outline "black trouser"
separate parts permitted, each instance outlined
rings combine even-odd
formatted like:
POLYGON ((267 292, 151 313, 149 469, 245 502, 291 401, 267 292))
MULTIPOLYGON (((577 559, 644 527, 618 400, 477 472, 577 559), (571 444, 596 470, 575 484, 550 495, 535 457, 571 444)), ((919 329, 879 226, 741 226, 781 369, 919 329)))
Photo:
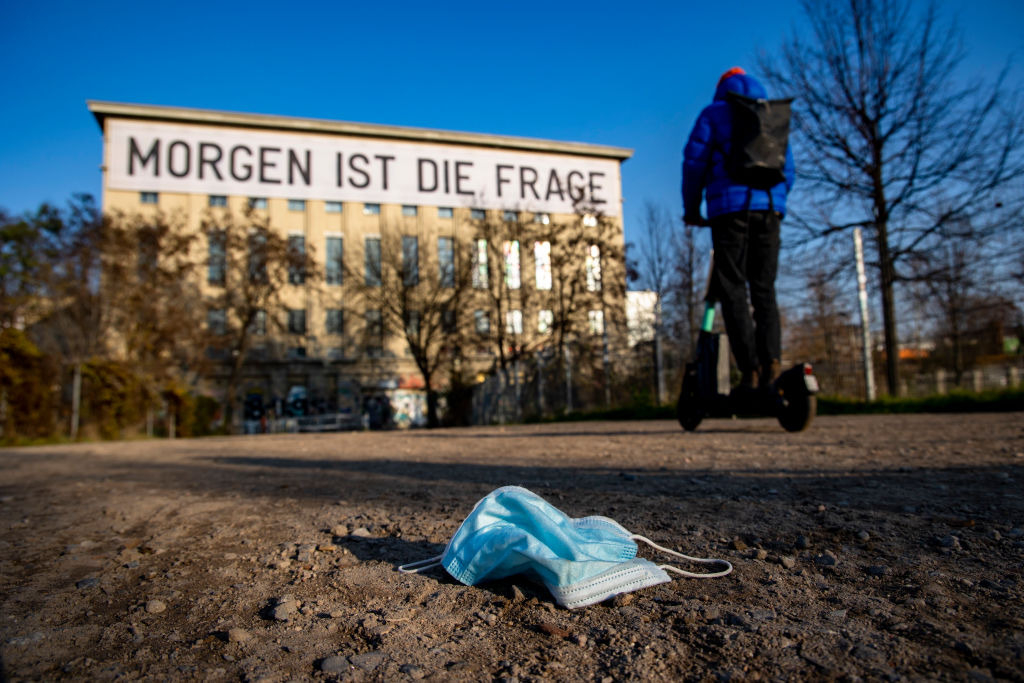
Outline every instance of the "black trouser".
POLYGON ((780 242, 780 217, 776 212, 762 211, 750 211, 728 214, 711 219, 712 238, 714 250, 714 264, 711 285, 711 297, 720 302, 730 345, 740 371, 744 373, 769 367, 772 361, 781 359, 781 332, 774 284, 777 273, 780 242), (750 305, 746 298, 749 283, 750 305), (753 320, 750 313, 751 304, 753 308, 753 320))

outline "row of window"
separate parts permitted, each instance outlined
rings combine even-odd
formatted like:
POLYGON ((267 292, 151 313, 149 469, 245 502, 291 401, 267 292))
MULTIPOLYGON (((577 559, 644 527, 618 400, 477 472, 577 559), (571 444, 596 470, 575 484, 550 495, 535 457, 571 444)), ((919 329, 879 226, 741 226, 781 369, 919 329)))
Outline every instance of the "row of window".
MULTIPOLYGON (((222 233, 211 232, 208 236, 208 283, 222 287, 225 283, 226 257, 222 233)), ((325 247, 325 280, 327 285, 341 285, 343 281, 343 238, 339 236, 327 236, 325 247)), ((502 242, 504 284, 511 290, 519 290, 522 284, 521 275, 520 244, 517 239, 502 242)), ((438 237, 438 275, 441 288, 455 287, 455 250, 453 237, 438 237)), ((551 244, 547 241, 534 241, 535 286, 537 290, 547 291, 552 289, 551 244)), ((403 284, 410 287, 419 284, 419 242, 417 236, 403 236, 401 245, 402 253, 403 284)), ((382 273, 381 238, 366 236, 364 245, 365 279, 366 286, 380 286, 382 273)), ((473 288, 486 289, 489 281, 487 240, 479 239, 474 242, 472 280, 473 288)), ((601 291, 601 266, 599 245, 588 245, 585 262, 586 289, 590 292, 601 291)), ((288 239, 289 248, 296 254, 305 254, 305 236, 291 234, 288 239)), ((290 284, 304 284, 306 273, 297 267, 290 267, 288 279, 290 284)), ((250 259, 250 275, 255 278, 263 271, 259 269, 258 258, 254 257, 250 259)))
MULTIPOLYGON (((307 335, 307 313, 305 309, 287 309, 287 330, 289 334, 307 335)), ((340 309, 326 309, 324 332, 328 335, 344 335, 344 311, 340 309)), ((365 312, 365 320, 367 337, 374 340, 383 336, 381 310, 370 310, 365 312)), ((226 315, 224 309, 210 309, 207 315, 208 330, 215 335, 224 335, 226 331, 226 315)), ((524 330, 522 310, 506 311, 505 332, 509 335, 522 335, 524 330)), ((536 333, 545 334, 551 332, 554 324, 554 316, 552 310, 540 310, 537 314, 536 333)), ((474 310, 474 327, 477 333, 484 335, 490 334, 491 328, 489 314, 486 310, 474 310)), ((590 310, 588 316, 590 333, 595 335, 604 333, 604 318, 602 310, 590 310)), ((251 333, 257 336, 267 335, 267 311, 259 310, 251 323, 251 333)), ((406 324, 412 336, 419 332, 419 313, 411 312, 406 324)), ((454 311, 447 311, 443 321, 443 328, 446 333, 453 333, 455 329, 454 311)))
MULTIPOLYGON (((208 207, 227 207, 227 197, 224 195, 208 195, 208 207)), ((157 204, 159 200, 159 192, 140 192, 140 202, 144 204, 157 204)), ((261 197, 251 197, 248 201, 250 209, 267 210, 267 198, 261 197)), ((288 199, 288 211, 302 212, 306 210, 306 200, 298 199, 288 199)), ((362 203, 362 211, 363 215, 379 215, 381 207, 380 203, 362 203)), ((343 202, 337 201, 325 201, 325 212, 339 214, 343 212, 343 202)), ((403 205, 401 210, 403 216, 414 217, 418 215, 420 206, 412 205, 403 205)), ((437 207, 437 218, 453 218, 453 207, 437 207)), ((502 212, 503 221, 514 222, 518 220, 518 212, 506 210, 502 212)), ((470 209, 471 219, 476 220, 484 220, 486 215, 484 209, 470 209)), ((534 216, 535 223, 550 224, 550 214, 539 213, 534 216)), ((590 215, 584 218, 585 225, 596 225, 596 219, 590 215)))

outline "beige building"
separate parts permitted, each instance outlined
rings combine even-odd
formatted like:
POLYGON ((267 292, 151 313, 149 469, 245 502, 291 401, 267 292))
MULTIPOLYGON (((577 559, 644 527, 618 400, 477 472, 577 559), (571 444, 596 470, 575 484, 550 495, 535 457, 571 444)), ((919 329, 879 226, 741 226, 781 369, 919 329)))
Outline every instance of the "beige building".
MULTIPOLYGON (((209 211, 229 211, 240 215, 249 207, 287 237, 312 252, 323 271, 316 297, 300 284, 290 285, 288 312, 267 312, 288 316, 288 331, 276 346, 283 353, 260 353, 273 345, 256 346, 238 401, 252 396, 287 413, 289 400, 304 396, 321 410, 347 406, 377 393, 390 399, 398 421, 418 422, 422 411, 419 374, 400 335, 389 335, 380 349, 367 349, 364 340, 374 312, 352 312, 344 280, 377 260, 390 232, 401 236, 403 247, 420 262, 421 278, 437 277, 435 269, 465 244, 485 255, 479 232, 481 223, 553 226, 578 222, 584 227, 612 226, 611 252, 622 252, 621 164, 633 151, 614 147, 493 135, 156 106, 91 101, 87 104, 103 131, 103 211, 130 214, 178 214, 196 230, 209 211)), ((527 297, 526 292, 551 290, 553 240, 506 240, 498 252, 491 248, 490 267, 503 274, 510 294, 502 320, 481 320, 477 309, 478 326, 498 326, 528 343, 543 335, 552 315, 541 296, 527 297), (496 252, 505 263, 493 263, 496 252)), ((601 279, 621 276, 621 263, 606 263, 597 247, 584 245, 578 289, 596 301, 601 279)), ((624 309, 624 300, 602 301, 580 311, 594 334, 602 333, 606 306, 624 309)))

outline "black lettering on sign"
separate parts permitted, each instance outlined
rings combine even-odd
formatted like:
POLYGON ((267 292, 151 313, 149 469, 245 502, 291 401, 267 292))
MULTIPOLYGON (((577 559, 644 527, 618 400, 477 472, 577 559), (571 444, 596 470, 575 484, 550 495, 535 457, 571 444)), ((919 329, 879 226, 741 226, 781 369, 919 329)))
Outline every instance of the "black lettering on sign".
POLYGON ((581 182, 585 179, 583 175, 580 171, 573 170, 568 173, 567 180, 568 192, 571 200, 578 201, 582 199, 585 195, 586 190, 585 185, 581 182), (579 179, 580 183, 574 183, 574 176, 579 179))
POLYGON ((134 175, 134 163, 137 158, 143 170, 152 159, 153 165, 153 177, 159 177, 159 162, 160 142, 159 138, 153 140, 153 142, 148 151, 144 156, 139 148, 134 136, 129 136, 128 175, 134 175))
POLYGON ((383 182, 382 187, 383 191, 388 189, 388 162, 394 160, 395 156, 383 155, 375 155, 375 159, 381 161, 382 177, 383 182))
POLYGON ((281 152, 281 148, 271 147, 259 147, 260 176, 260 182, 277 184, 281 184, 281 180, 277 178, 268 178, 267 171, 276 167, 276 161, 271 161, 267 158, 269 154, 277 154, 281 152))
POLYGON ((349 168, 355 173, 362 175, 362 181, 358 182, 350 176, 349 181, 353 187, 362 189, 367 187, 370 182, 370 178, 365 169, 365 165, 369 163, 369 159, 364 154, 355 154, 350 156, 349 161, 349 168), (364 168, 357 168, 356 161, 360 161, 364 168))
POLYGON ((418 192, 435 192, 438 187, 438 171, 436 162, 430 159, 418 158, 417 163, 418 192), (428 187, 424 180, 424 169, 429 165, 431 176, 430 186, 428 187))
POLYGON ((244 145, 237 145, 231 149, 230 156, 230 169, 232 178, 238 181, 248 181, 252 176, 253 170, 251 160, 245 163, 239 164, 238 156, 239 152, 243 152, 251 159, 253 153, 251 149, 244 145), (244 170, 244 175, 239 172, 244 170))
POLYGON ((340 151, 336 155, 336 187, 343 187, 343 155, 340 151))
POLYGON ((510 165, 497 164, 496 169, 497 196, 500 198, 502 195, 502 185, 511 182, 511 180, 503 177, 502 172, 504 170, 512 170, 514 167, 510 165))
POLYGON ((289 149, 289 160, 288 185, 294 185, 294 173, 297 169, 303 180, 306 186, 310 186, 311 162, 311 154, 310 150, 305 150, 305 165, 304 168, 298 156, 293 149, 289 149))
POLYGON ((449 170, 449 162, 447 159, 443 162, 444 194, 450 194, 450 187, 449 183, 450 179, 449 170))
POLYGON ((598 190, 602 190, 604 188, 596 182, 596 177, 604 177, 604 172, 590 172, 589 177, 589 182, 590 200, 594 203, 606 203, 606 200, 597 196, 598 190))
POLYGON ((454 165, 455 167, 455 179, 456 193, 462 195, 473 195, 473 190, 462 190, 462 181, 470 179, 469 175, 462 175, 462 168, 465 166, 472 167, 474 163, 463 161, 456 161, 454 165))
POLYGON ((564 201, 564 192, 562 188, 560 180, 558 177, 556 169, 552 169, 549 176, 545 198, 546 201, 550 200, 553 194, 557 194, 560 200, 564 201))
POLYGON ((529 187, 535 198, 539 200, 540 196, 537 191, 535 185, 538 178, 538 173, 533 167, 524 166, 520 168, 520 199, 526 199, 526 188, 529 187))
POLYGON ((168 145, 167 156, 168 171, 174 176, 180 178, 189 175, 191 164, 191 149, 185 141, 179 140, 175 140, 168 145), (178 157, 183 163, 183 169, 179 164, 179 169, 175 169, 175 152, 180 150, 178 157))
POLYGON ((199 149, 198 176, 200 180, 204 179, 204 167, 209 166, 218 180, 224 180, 217 165, 221 160, 223 153, 219 145, 215 143, 200 142, 199 149), (212 151, 212 155, 207 154, 212 151))

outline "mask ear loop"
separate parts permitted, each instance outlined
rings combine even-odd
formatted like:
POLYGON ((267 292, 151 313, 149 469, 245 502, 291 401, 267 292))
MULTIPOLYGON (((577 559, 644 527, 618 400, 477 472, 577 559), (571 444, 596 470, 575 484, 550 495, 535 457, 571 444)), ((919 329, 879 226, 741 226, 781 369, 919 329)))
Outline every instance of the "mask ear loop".
POLYGON ((401 573, 413 574, 418 573, 437 567, 441 566, 442 554, 437 556, 399 566, 398 569, 401 573))
POLYGON ((642 541, 653 548, 664 553, 689 561, 706 564, 716 564, 728 567, 722 571, 711 573, 695 573, 680 569, 670 565, 659 565, 659 568, 683 576, 693 578, 715 578, 728 575, 733 569, 731 563, 724 559, 708 558, 700 558, 689 556, 661 546, 655 543, 648 538, 637 534, 632 534, 629 539, 633 540, 642 541))

